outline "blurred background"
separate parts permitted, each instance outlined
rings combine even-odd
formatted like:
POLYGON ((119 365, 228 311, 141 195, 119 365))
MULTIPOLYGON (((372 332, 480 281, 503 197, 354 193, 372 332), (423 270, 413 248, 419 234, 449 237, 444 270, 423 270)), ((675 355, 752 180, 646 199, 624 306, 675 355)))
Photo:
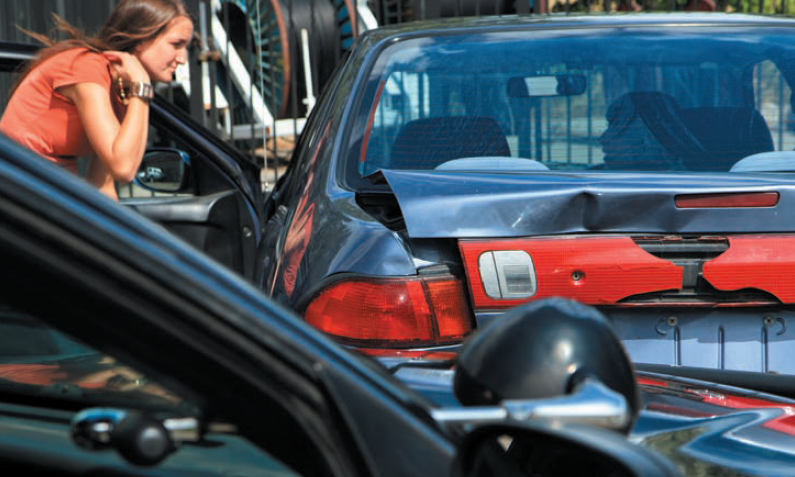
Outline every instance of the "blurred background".
MULTIPOLYGON (((250 155, 263 169, 263 182, 266 189, 275 182, 289 158, 296 137, 321 90, 346 51, 363 31, 381 26, 434 18, 502 14, 557 14, 618 13, 630 11, 722 11, 789 15, 793 10, 790 0, 769 1, 761 0, 185 0, 197 20, 196 41, 188 64, 179 71, 173 84, 160 86, 159 92, 184 108, 213 132, 250 155)), ((1 0, 0 5, 0 40, 36 43, 19 28, 45 33, 53 29, 53 13, 93 35, 118 0, 1 0)), ((5 104, 8 85, 0 84, 0 104, 5 104)))

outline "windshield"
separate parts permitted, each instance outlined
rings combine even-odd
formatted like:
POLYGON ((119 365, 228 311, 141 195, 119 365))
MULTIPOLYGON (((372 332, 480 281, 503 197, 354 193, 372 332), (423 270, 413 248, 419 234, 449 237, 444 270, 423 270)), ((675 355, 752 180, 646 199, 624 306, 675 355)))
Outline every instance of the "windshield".
POLYGON ((661 27, 512 31, 408 39, 385 48, 370 74, 366 99, 357 116, 361 127, 355 128, 350 157, 362 177, 382 169, 576 171, 612 172, 633 171, 730 171, 739 160, 756 154, 792 150, 795 143, 790 84, 795 78, 795 36, 783 29, 764 27, 661 27))

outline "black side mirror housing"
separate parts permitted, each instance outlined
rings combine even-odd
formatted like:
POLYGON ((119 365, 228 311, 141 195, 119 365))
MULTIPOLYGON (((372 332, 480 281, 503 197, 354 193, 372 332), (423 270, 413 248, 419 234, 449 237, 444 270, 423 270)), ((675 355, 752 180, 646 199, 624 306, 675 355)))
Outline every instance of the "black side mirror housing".
MULTIPOLYGON (((628 356, 606 317, 595 308, 565 298, 551 298, 520 306, 509 311, 472 335, 464 345, 458 360, 453 383, 456 396, 464 406, 495 406, 508 401, 551 400, 573 395, 587 383, 598 383, 609 392, 618 393, 625 402, 628 416, 616 427, 626 433, 631 430, 640 408, 640 396, 633 367, 628 356)), ((560 408, 565 413, 565 401, 560 408)))

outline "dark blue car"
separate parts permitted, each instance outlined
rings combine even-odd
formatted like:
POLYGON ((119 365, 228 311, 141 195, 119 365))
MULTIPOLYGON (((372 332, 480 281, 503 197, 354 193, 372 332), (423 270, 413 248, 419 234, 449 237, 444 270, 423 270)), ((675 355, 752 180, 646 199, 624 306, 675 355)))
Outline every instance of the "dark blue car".
POLYGON ((312 112, 286 173, 271 196, 265 233, 262 289, 276 300, 298 311, 308 322, 348 344, 379 354, 455 349, 470 332, 500 319, 504 312, 525 303, 562 295, 599 308, 611 320, 635 362, 764 373, 795 374, 795 283, 791 271, 795 261, 795 175, 795 134, 786 126, 795 87, 795 23, 789 18, 718 14, 609 15, 475 18, 416 23, 367 32, 351 51, 312 112))

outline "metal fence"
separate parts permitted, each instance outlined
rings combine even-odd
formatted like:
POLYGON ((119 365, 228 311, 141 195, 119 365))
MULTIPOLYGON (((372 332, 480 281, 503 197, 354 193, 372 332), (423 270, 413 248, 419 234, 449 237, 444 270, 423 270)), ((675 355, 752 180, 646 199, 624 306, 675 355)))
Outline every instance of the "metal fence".
MULTIPOLYGON (((213 131, 262 163, 266 188, 277 179, 289 156, 293 142, 314 102, 345 51, 362 31, 380 26, 435 18, 480 15, 618 12, 646 10, 661 11, 725 11, 776 14, 790 14, 793 9, 788 0, 767 1, 763 0, 185 0, 197 23, 197 37, 188 66, 180 72, 174 85, 161 91, 213 131)), ((1 0, 0 5, 0 39, 33 42, 19 27, 39 32, 51 31, 53 12, 89 33, 97 30, 118 0, 1 0)))
POLYGON ((41 33, 46 33, 53 27, 52 14, 56 14, 78 27, 89 31, 99 27, 117 2, 117 0, 1 0, 0 5, 0 39, 5 40, 31 42, 30 38, 17 28, 20 27, 41 33))

